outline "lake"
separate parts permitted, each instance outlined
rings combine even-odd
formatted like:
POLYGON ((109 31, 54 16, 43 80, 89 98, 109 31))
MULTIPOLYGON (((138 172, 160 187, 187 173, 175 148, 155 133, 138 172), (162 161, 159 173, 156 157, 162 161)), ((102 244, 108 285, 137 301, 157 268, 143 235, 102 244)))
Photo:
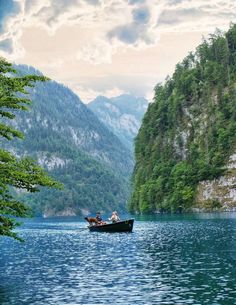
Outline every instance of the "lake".
POLYGON ((214 305, 218 304, 227 305, 236 304, 236 213, 223 213, 219 214, 179 215, 135 216, 134 233, 103 233, 89 232, 82 218, 72 218, 36 219, 28 220, 17 232, 26 240, 23 244, 8 238, 0 238, 0 305, 43 304, 51 304, 55 305, 66 304, 102 304, 145 305, 152 304, 201 305, 205 304, 214 305))

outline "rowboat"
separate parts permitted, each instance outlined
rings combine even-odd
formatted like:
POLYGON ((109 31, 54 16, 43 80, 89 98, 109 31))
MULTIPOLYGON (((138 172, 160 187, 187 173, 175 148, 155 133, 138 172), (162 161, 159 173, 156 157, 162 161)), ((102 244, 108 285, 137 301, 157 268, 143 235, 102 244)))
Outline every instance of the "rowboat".
POLYGON ((121 221, 114 223, 105 224, 101 225, 93 225, 88 227, 91 232, 132 232, 133 227, 134 219, 129 219, 127 220, 121 221))

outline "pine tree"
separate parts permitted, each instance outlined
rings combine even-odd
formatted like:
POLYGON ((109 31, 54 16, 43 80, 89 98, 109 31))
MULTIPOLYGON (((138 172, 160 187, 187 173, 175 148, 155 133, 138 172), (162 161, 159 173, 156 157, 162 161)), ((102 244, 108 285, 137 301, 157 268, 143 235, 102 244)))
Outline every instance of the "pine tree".
MULTIPOLYGON (((8 151, 0 148, 0 235, 8 236, 20 240, 19 236, 13 231, 20 223, 15 219, 18 217, 28 217, 31 213, 29 208, 22 202, 16 199, 13 195, 13 189, 18 190, 24 190, 30 192, 35 192, 39 191, 40 186, 61 188, 60 184, 48 176, 46 172, 35 163, 35 161, 29 158, 18 158, 8 151)), ((12 126, 10 123, 15 117, 19 111, 26 111, 31 102, 27 97, 27 87, 32 87, 36 81, 47 81, 46 77, 33 75, 19 76, 13 68, 12 65, 2 58, 0 58, 0 115, 1 119, 0 124, 0 138, 5 138, 9 141, 16 137, 19 138, 23 138, 23 134, 12 126)))

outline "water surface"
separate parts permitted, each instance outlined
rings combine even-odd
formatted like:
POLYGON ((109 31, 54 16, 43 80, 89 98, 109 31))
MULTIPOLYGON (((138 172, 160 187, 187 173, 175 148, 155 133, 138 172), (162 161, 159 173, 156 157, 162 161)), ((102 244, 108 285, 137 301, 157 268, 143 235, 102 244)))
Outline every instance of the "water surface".
POLYGON ((24 226, 18 230, 21 237, 25 239, 24 244, 5 238, 0 238, 0 305, 43 304, 92 304, 118 304, 127 305, 131 304, 142 305, 154 304, 199 305, 207 304, 212 305, 229 305, 236 304, 236 213, 217 214, 184 215, 176 216, 136 217, 133 233, 102 233, 90 232, 85 229, 86 223, 80 218, 40 219, 34 219, 26 222, 24 226))

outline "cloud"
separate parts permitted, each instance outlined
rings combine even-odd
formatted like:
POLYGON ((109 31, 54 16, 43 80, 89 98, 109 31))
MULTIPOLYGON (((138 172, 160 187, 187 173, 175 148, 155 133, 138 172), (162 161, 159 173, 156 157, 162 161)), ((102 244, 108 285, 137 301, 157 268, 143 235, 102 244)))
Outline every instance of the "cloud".
POLYGON ((82 101, 89 102, 99 95, 103 95, 107 97, 117 96, 124 93, 129 94, 136 96, 145 96, 147 92, 153 92, 153 89, 156 83, 162 79, 158 79, 157 75, 153 75, 149 76, 140 74, 127 74, 125 75, 115 75, 113 76, 109 75, 102 77, 98 77, 90 78, 88 83, 80 84, 76 82, 67 83, 68 86, 81 97, 82 101))
POLYGON ((152 40, 147 31, 146 28, 141 25, 137 25, 132 23, 127 25, 117 27, 108 33, 108 37, 111 41, 115 38, 122 42, 122 43, 135 46, 138 46, 138 41, 143 42, 146 44, 151 44, 152 40))
POLYGON ((0 3, 0 56, 5 56, 10 59, 14 58, 18 56, 23 53, 23 48, 19 45, 18 40, 21 34, 21 15, 22 5, 20 1, 14 0, 1 0, 0 3))
POLYGON ((190 8, 186 9, 174 9, 164 10, 161 15, 158 21, 158 25, 174 25, 182 23, 183 20, 185 20, 185 22, 196 20, 198 18, 204 18, 206 13, 201 11, 201 10, 193 8, 190 8))
POLYGON ((137 4, 144 3, 147 1, 145 0, 129 0, 128 3, 132 5, 133 4, 137 4))
POLYGON ((10 18, 15 15, 20 11, 20 4, 12 0, 1 0, 0 3, 0 33, 3 33, 7 25, 9 18, 10 18))
POLYGON ((5 40, 1 40, 0 43, 0 50, 4 51, 5 52, 11 53, 13 52, 13 48, 12 41, 11 39, 3 39, 5 40))
POLYGON ((132 14, 133 16, 133 22, 137 24, 147 24, 149 22, 150 18, 150 12, 147 6, 143 6, 145 7, 138 8, 133 10, 132 14))
POLYGON ((124 44, 133 45, 137 47, 139 46, 139 42, 141 42, 147 45, 148 45, 155 41, 152 39, 152 35, 150 35, 149 30, 150 26, 149 28, 150 15, 151 15, 148 7, 146 6, 142 6, 144 7, 135 8, 132 12, 132 21, 131 23, 120 26, 118 26, 111 30, 107 35, 107 36, 111 41, 115 38, 124 43, 124 44))
POLYGON ((214 31, 216 27, 221 27, 219 28, 225 29, 228 27, 230 22, 236 22, 236 2, 233 0, 210 0, 206 2, 205 0, 200 0, 196 1, 192 0, 168 0, 165 4, 161 13, 158 18, 156 27, 162 32, 168 32, 173 31, 183 32, 200 31, 210 32, 214 31))
POLYGON ((125 93, 124 90, 121 89, 116 86, 106 89, 96 90, 95 88, 95 90, 86 86, 82 86, 77 84, 72 84, 68 86, 74 91, 74 92, 78 94, 78 95, 82 101, 83 102, 87 104, 88 103, 95 99, 98 96, 105 96, 108 98, 116 96, 118 96, 125 93))
POLYGON ((24 49, 20 42, 21 38, 26 28, 36 27, 44 29, 48 35, 54 36, 56 32, 65 27, 78 27, 78 36, 72 39, 80 39, 80 34, 85 29, 89 29, 92 34, 79 50, 74 50, 75 58, 95 64, 106 63, 111 63, 112 57, 116 52, 130 48, 141 49, 148 48, 157 44, 159 37, 162 33, 177 31, 181 32, 198 31, 203 31, 208 32, 214 30, 215 27, 226 28, 230 21, 236 22, 236 4, 235 0, 191 0, 71 0, 0 0, 0 54, 15 59, 19 59, 24 53, 24 49))

